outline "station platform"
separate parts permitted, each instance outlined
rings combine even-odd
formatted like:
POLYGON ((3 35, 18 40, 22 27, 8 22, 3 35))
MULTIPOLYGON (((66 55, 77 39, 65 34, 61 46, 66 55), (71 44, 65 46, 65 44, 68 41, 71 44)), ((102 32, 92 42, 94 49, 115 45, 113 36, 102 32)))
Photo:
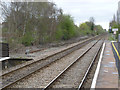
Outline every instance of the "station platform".
MULTIPOLYGON (((110 88, 108 89, 112 88, 116 88, 117 90, 118 86, 118 79, 119 81, 118 76, 119 76, 118 71, 116 65, 116 60, 114 56, 112 44, 110 41, 105 41, 105 45, 102 56, 100 63, 100 65, 99 70, 97 70, 95 71, 99 73, 98 74, 97 77, 95 77, 95 74, 94 77, 96 79, 95 83, 93 83, 92 84, 91 88, 104 88, 102 89, 106 88, 110 88)), ((93 82, 94 82, 94 81, 95 79, 93 79, 93 82)))

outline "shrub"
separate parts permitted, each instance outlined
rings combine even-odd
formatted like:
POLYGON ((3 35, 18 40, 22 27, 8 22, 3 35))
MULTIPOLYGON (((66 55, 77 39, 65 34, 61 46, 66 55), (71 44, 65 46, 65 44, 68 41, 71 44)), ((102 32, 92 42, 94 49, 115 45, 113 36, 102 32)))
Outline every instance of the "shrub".
POLYGON ((75 36, 76 34, 75 27, 72 17, 69 15, 64 15, 63 14, 62 19, 58 26, 58 30, 56 32, 56 39, 68 40, 69 39, 75 36))
POLYGON ((22 38, 22 44, 25 44, 23 45, 28 46, 32 44, 33 40, 32 34, 30 32, 26 32, 24 36, 22 38))

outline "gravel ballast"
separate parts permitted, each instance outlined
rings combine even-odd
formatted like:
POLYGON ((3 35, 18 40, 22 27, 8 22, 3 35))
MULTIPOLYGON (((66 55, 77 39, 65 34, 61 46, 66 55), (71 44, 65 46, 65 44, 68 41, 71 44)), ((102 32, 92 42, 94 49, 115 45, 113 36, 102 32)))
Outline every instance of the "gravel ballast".
POLYGON ((101 41, 99 42, 85 55, 84 54, 84 58, 83 56, 80 60, 77 61, 79 62, 75 63, 72 67, 71 66, 69 70, 65 72, 62 76, 61 75, 59 79, 57 79, 57 80, 54 84, 53 86, 52 84, 52 88, 78 88, 79 85, 84 75, 87 70, 87 69, 93 58, 95 54, 100 46, 102 42, 101 41))
POLYGON ((47 67, 44 68, 31 75, 20 81, 15 84, 12 85, 11 88, 43 88, 54 78, 64 69, 72 62, 84 51, 88 48, 90 47, 88 46, 94 45, 92 44, 96 41, 94 41, 84 47, 74 52, 69 55, 68 55, 63 58, 59 60, 58 60, 47 67))

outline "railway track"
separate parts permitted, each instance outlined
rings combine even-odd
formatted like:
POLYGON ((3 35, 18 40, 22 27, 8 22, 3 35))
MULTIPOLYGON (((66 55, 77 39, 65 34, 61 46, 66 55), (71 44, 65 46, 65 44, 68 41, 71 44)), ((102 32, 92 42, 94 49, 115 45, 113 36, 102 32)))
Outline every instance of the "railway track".
POLYGON ((29 64, 14 70, 7 73, 5 73, 1 76, 0 77, 2 77, 3 81, 2 84, 2 88, 6 88, 20 80, 26 77, 40 69, 44 67, 57 60, 58 60, 63 57, 69 54, 78 49, 87 44, 96 38, 99 38, 99 36, 92 38, 85 41, 79 44, 72 47, 66 49, 60 52, 56 53, 41 60, 33 62, 29 64))
MULTIPOLYGON (((46 86, 45 87, 43 90, 54 88, 77 88, 78 90, 82 89, 85 82, 87 78, 88 74, 89 74, 92 67, 100 51, 102 46, 103 46, 103 41, 102 43, 98 49, 97 49, 96 53, 92 59, 92 60, 89 65, 86 71, 81 79, 82 80, 78 80, 79 81, 82 81, 76 84, 78 85, 73 85, 72 82, 75 84, 76 82, 73 81, 77 78, 75 78, 72 77, 78 77, 78 78, 76 79, 79 79, 76 72, 76 75, 74 74, 75 76, 70 75, 75 72, 74 71, 73 67, 74 68, 78 66, 76 65, 80 65, 79 61, 80 63, 81 59, 83 59, 88 52, 100 41, 97 41, 97 42, 84 52, 82 53, 84 54, 82 54, 74 61, 67 67, 57 76, 46 86), (70 83, 70 80, 69 82, 70 78, 74 78, 72 80, 70 83), (68 78, 69 76, 69 80, 68 78), (67 81, 68 79, 68 83, 67 81), (71 86, 72 85, 74 86, 71 86)), ((76 68, 78 71, 79 73, 79 69, 81 68, 76 68)))

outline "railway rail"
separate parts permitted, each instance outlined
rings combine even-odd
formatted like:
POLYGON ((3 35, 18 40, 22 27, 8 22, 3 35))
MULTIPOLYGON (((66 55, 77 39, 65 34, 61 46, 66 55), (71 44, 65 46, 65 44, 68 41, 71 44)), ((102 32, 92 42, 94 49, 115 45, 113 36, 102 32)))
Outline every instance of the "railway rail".
MULTIPOLYGON (((98 41, 97 42, 84 52, 82 53, 84 54, 82 54, 73 62, 67 67, 57 76, 42 90, 46 90, 50 88, 57 88, 56 84, 57 84, 59 89, 59 85, 60 84, 62 83, 60 83, 63 79, 64 82, 65 78, 65 75, 66 77, 65 73, 69 72, 72 67, 73 69, 74 64, 76 64, 83 56, 84 58, 84 55, 94 47, 98 41)), ((103 41, 102 43, 98 49, 90 64, 88 67, 88 68, 85 73, 78 87, 77 86, 78 90, 82 89, 84 84, 91 69, 100 51, 103 45, 103 41)), ((64 84, 63 87, 60 87, 61 88, 67 88, 65 87, 64 86, 64 84)), ((77 87, 72 87, 75 88, 77 87)), ((68 75, 67 77, 69 77, 68 75)))
POLYGON ((3 81, 2 83, 2 87, 0 88, 3 88, 1 89, 6 88, 22 79, 26 77, 40 69, 52 63, 57 60, 58 60, 63 57, 71 53, 85 45, 89 43, 93 40, 98 38, 101 36, 99 36, 89 39, 86 40, 81 43, 78 44, 72 47, 66 49, 62 51, 56 53, 45 58, 31 63, 22 67, 16 69, 12 71, 2 74, 0 77, 2 77, 3 81), (22 73, 19 73, 20 72, 22 73))
POLYGON ((100 54, 102 49, 104 46, 104 41, 102 44, 98 49, 95 55, 92 60, 92 61, 89 66, 80 84, 78 88, 78 89, 82 89, 88 87, 86 88, 90 88, 92 83, 92 80, 94 75, 93 72, 94 74, 97 67, 98 59, 100 58, 100 54), (92 78, 92 79, 91 80, 91 78, 92 78), (88 79, 88 80, 87 81, 87 79, 88 79), (89 79, 90 79, 90 80, 89 81, 89 79))

